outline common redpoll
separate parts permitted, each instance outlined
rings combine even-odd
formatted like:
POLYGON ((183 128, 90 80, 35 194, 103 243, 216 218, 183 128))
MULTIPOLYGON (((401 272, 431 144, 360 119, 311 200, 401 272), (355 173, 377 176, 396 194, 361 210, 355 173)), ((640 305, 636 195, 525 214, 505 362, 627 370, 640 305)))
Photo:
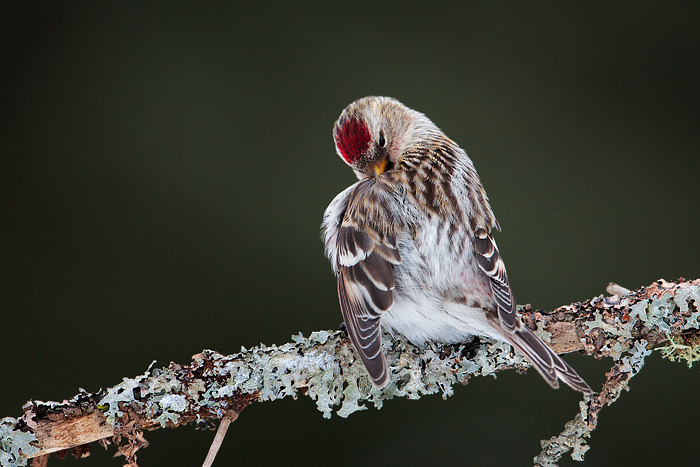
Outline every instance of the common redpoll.
POLYGON ((335 123, 333 134, 337 152, 352 169, 360 180, 337 195, 325 211, 322 228, 326 251, 337 277, 340 306, 347 331, 374 384, 380 388, 388 384, 389 372, 381 344, 381 328, 390 333, 400 333, 417 346, 429 341, 458 343, 479 335, 510 343, 523 354, 550 385, 556 389, 559 378, 575 390, 590 393, 591 389, 569 365, 524 326, 516 313, 516 303, 491 230, 499 228, 476 170, 467 154, 424 115, 391 98, 369 96, 350 104, 335 123))

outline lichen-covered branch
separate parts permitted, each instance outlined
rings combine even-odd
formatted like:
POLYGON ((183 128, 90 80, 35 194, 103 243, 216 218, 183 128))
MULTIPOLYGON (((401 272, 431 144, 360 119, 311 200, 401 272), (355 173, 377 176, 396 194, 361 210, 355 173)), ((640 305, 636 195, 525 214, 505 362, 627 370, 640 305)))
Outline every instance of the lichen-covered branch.
POLYGON ((574 460, 582 461, 585 453, 589 448, 585 441, 597 425, 598 415, 604 406, 609 405, 616 401, 624 390, 628 389, 629 380, 640 371, 644 364, 645 357, 651 354, 651 350, 647 350, 648 343, 643 339, 636 343, 631 354, 618 360, 606 374, 606 380, 600 392, 592 395, 584 395, 584 400, 579 403, 580 411, 575 418, 567 423, 563 432, 549 439, 541 441, 542 451, 534 460, 536 466, 547 467, 556 466, 559 459, 569 451, 573 450, 571 455, 574 460))
MULTIPOLYGON (((334 412, 344 418, 370 404, 378 408, 394 397, 417 398, 439 392, 444 398, 452 395, 454 384, 464 384, 470 377, 488 375, 502 370, 528 367, 527 363, 506 344, 486 340, 448 346, 429 345, 421 350, 402 339, 384 339, 392 374, 391 381, 382 391, 371 385, 344 332, 318 331, 305 338, 301 333, 285 345, 259 346, 226 356, 207 350, 194 356, 191 364, 156 368, 153 364, 144 374, 97 393, 81 392, 70 400, 59 402, 28 401, 20 419, 8 418, 0 420, 0 465, 5 466, 25 466, 28 458, 37 458, 56 451, 71 450, 77 455, 86 455, 93 441, 114 442, 129 465, 136 465, 136 451, 146 444, 143 431, 195 423, 210 428, 213 420, 239 413, 250 403, 304 395, 313 398, 325 418, 334 412)), ((686 360, 690 364, 700 357, 700 284, 699 280, 670 283, 661 280, 628 294, 600 297, 545 312, 524 307, 521 311, 524 322, 559 353, 582 351, 597 358, 611 356, 615 362, 601 391, 584 399, 579 413, 558 436, 543 442, 543 451, 535 460, 536 465, 551 466, 565 453, 573 449, 572 458, 581 459, 587 447, 584 440, 596 426, 599 410, 616 400, 631 378, 641 369, 646 355, 654 348, 662 350, 667 357, 686 360)), ((618 288, 612 292, 627 292, 618 288)))

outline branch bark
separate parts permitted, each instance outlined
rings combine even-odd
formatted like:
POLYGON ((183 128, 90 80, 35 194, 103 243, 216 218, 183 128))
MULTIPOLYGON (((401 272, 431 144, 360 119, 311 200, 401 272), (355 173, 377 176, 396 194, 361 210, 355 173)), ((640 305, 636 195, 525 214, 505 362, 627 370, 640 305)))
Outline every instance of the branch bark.
MULTIPOLYGON (((60 402, 28 401, 21 417, 0 419, 0 464, 4 466, 23 466, 31 458, 44 463, 49 453, 68 450, 78 456, 88 455, 91 442, 115 443, 129 466, 136 466, 136 451, 147 445, 143 431, 195 423, 208 428, 213 427, 212 420, 227 417, 233 421, 248 404, 304 394, 314 399, 323 416, 329 418, 334 411, 343 418, 364 409, 368 403, 380 408, 386 400, 398 397, 417 399, 425 395, 439 393, 445 398, 453 394, 453 385, 466 383, 471 377, 487 375, 509 369, 525 369, 529 365, 506 344, 477 339, 460 345, 429 345, 420 350, 401 338, 384 340, 392 373, 391 381, 383 390, 377 390, 369 381, 346 336, 340 331, 318 331, 305 338, 302 334, 292 337, 293 342, 278 346, 257 346, 226 357, 208 349, 194 356, 189 365, 172 364, 164 368, 149 367, 144 374, 97 393, 81 392, 71 399, 60 402)), ((542 442, 542 452, 533 460, 537 466, 554 466, 565 453, 572 451, 573 459, 582 460, 587 447, 585 440, 595 428, 602 407, 612 404, 643 366, 645 357, 655 348, 671 360, 686 360, 689 365, 700 358, 700 279, 689 281, 681 279, 677 282, 659 281, 630 293, 623 288, 608 287, 613 296, 601 296, 546 312, 520 307, 524 323, 559 353, 580 351, 597 358, 612 357, 614 362, 600 393, 584 397, 578 414, 559 435, 542 442)))

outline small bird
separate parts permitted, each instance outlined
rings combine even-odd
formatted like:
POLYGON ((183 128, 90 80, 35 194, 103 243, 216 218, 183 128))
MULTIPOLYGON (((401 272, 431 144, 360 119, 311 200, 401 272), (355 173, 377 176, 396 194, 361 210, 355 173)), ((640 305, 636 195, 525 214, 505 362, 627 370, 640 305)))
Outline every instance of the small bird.
POLYGON ((423 114, 409 108, 393 98, 370 96, 355 101, 345 108, 334 125, 333 134, 337 153, 354 171, 359 180, 336 196, 325 211, 322 227, 325 250, 336 275, 340 306, 347 332, 374 385, 381 389, 387 384, 390 374, 381 344, 382 328, 391 334, 400 333, 417 346, 429 341, 458 344, 474 336, 484 336, 509 343, 522 353, 552 387, 558 388, 558 378, 574 389, 586 393, 592 392, 586 382, 550 348, 523 325, 516 313, 516 304, 500 254, 492 235, 494 229, 500 229, 472 161, 463 150, 423 114))

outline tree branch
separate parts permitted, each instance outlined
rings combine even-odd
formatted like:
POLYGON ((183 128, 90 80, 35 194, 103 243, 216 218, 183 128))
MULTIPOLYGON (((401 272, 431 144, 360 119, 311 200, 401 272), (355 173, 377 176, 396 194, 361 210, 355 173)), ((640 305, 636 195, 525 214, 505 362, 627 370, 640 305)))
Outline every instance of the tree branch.
MULTIPOLYGON (((445 398, 453 394, 453 385, 466 383, 471 377, 488 375, 508 369, 525 369, 529 364, 507 344, 478 339, 459 345, 430 345, 420 350, 401 338, 384 340, 392 373, 390 384, 380 391, 371 385, 344 332, 318 331, 305 338, 302 334, 292 337, 293 342, 278 346, 257 346, 226 357, 208 349, 194 356, 190 365, 171 364, 166 368, 154 368, 153 363, 144 374, 97 393, 81 392, 70 400, 59 402, 28 401, 20 419, 5 418, 0 421, 0 464, 4 466, 26 465, 28 458, 40 458, 43 463, 48 453, 69 450, 79 456, 88 455, 92 441, 115 442, 128 465, 136 466, 136 451, 147 444, 143 431, 195 423, 211 429, 211 421, 226 416, 233 421, 248 404, 304 394, 314 399, 324 417, 329 418, 334 411, 343 418, 364 409, 368 403, 380 408, 386 400, 398 397, 417 399, 425 395, 439 393, 445 398)), ((585 397, 576 418, 568 423, 561 434, 542 442, 542 452, 535 459, 535 465, 552 466, 568 451, 573 450, 572 457, 581 461, 587 448, 584 439, 595 429, 600 410, 615 401, 644 363, 644 358, 656 347, 666 358, 691 362, 700 359, 700 279, 688 282, 682 279, 674 284, 661 280, 631 293, 622 288, 608 287, 616 295, 595 298, 548 312, 533 310, 528 306, 521 309, 523 322, 558 353, 581 351, 597 358, 612 357, 615 362, 600 393, 585 397)))

